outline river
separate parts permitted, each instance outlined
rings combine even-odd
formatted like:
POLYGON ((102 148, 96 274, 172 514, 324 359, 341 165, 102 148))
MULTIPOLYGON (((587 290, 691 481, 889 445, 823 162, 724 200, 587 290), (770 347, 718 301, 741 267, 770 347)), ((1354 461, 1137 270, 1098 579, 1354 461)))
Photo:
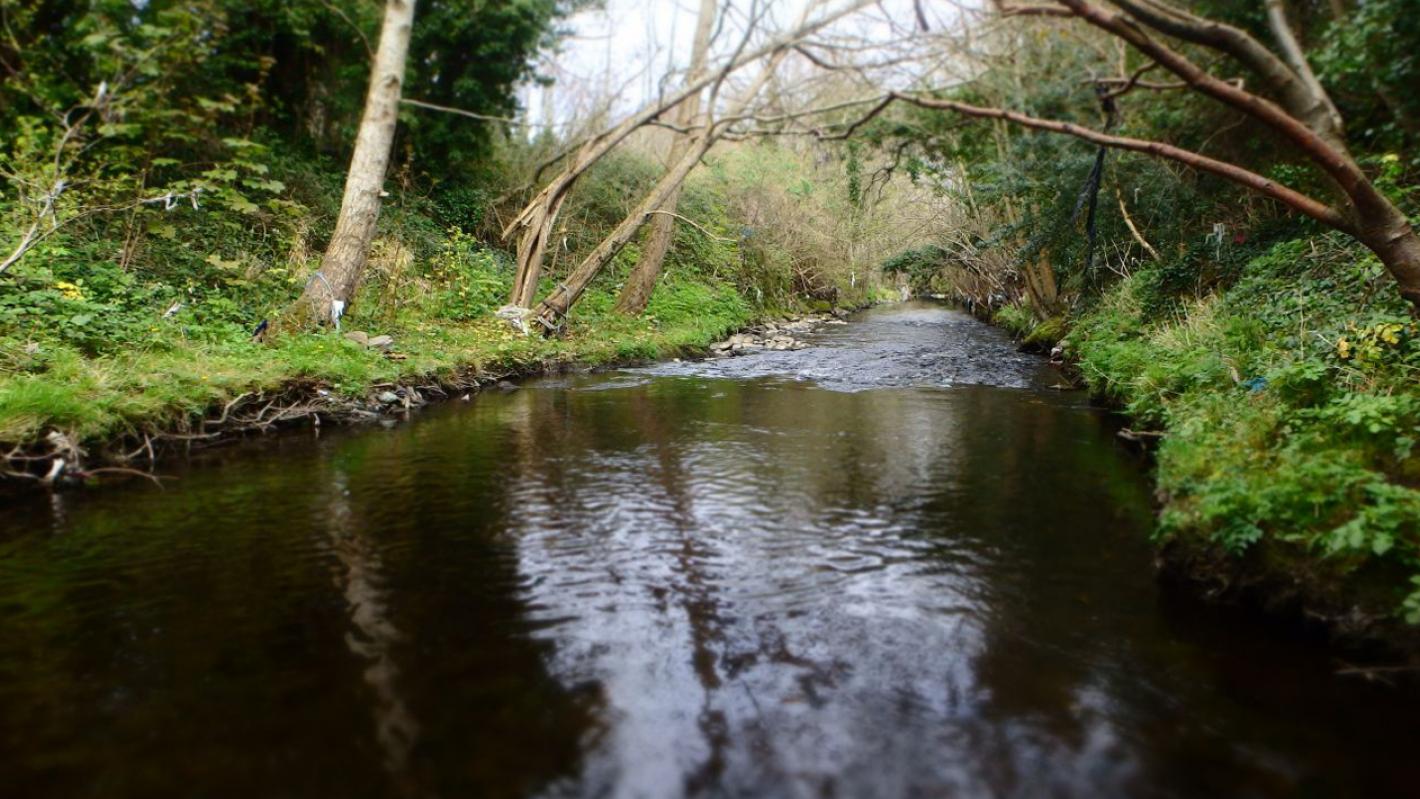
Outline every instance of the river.
POLYGON ((1415 698, 1336 673, 1336 655, 1233 609, 1211 607, 1158 586, 1151 559, 1148 466, 1116 440, 1110 421, 1039 359, 1018 353, 1000 332, 938 305, 883 306, 811 337, 810 349, 540 380, 425 410, 408 423, 271 436, 163 466, 174 481, 9 499, 0 527, 0 786, 8 797, 419 797, 1400 796, 1420 785, 1415 698))

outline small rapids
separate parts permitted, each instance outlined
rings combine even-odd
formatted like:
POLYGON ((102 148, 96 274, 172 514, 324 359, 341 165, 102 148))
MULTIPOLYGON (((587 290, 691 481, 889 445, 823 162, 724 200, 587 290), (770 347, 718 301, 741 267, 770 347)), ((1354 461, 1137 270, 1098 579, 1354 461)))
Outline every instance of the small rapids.
POLYGON ((893 307, 892 312, 870 311, 851 325, 832 325, 807 339, 816 346, 803 350, 755 352, 750 356, 658 364, 638 372, 659 376, 687 376, 732 379, 779 377, 809 381, 822 388, 838 391, 856 391, 884 387, 944 387, 977 385, 1022 388, 1033 386, 1049 372, 1040 358, 1020 352, 1004 332, 985 326, 967 314, 929 303, 912 303, 893 307))

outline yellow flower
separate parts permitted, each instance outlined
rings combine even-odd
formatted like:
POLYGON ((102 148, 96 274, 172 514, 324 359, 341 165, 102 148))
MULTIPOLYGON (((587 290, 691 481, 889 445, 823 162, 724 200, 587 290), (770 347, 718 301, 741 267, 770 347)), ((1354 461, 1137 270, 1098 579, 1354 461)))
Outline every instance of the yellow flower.
POLYGON ((74 283, 67 281, 57 281, 54 286, 59 289, 64 297, 71 300, 78 300, 83 298, 82 288, 74 283))
POLYGON ((1337 340, 1337 351, 1340 358, 1345 359, 1349 358, 1351 354, 1351 343, 1345 338, 1343 337, 1337 340))

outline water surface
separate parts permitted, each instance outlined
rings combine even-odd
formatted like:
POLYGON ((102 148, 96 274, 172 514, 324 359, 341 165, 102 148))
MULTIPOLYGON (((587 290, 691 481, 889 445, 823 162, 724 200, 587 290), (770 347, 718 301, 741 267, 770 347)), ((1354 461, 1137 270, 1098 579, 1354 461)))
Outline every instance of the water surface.
POLYGON ((0 526, 0 786, 12 797, 547 796, 1401 796, 1420 784, 1414 697, 1335 677, 1333 657, 1249 619, 1179 599, 1156 586, 1147 539, 1151 510, 1143 466, 1117 443, 1108 422, 1037 359, 1016 353, 1000 333, 938 306, 883 307, 824 333, 806 350, 539 381, 522 390, 439 407, 389 429, 290 434, 206 455, 180 467, 165 492, 145 485, 11 500, 0 526))

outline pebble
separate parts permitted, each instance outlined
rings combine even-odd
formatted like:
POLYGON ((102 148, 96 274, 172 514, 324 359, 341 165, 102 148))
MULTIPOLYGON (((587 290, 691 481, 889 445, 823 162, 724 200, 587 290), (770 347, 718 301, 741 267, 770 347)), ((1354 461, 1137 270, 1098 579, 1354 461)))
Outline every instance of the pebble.
POLYGON ((344 333, 344 338, 367 348, 376 349, 386 352, 392 349, 394 342, 393 337, 388 335, 371 336, 364 331, 356 330, 344 333))

